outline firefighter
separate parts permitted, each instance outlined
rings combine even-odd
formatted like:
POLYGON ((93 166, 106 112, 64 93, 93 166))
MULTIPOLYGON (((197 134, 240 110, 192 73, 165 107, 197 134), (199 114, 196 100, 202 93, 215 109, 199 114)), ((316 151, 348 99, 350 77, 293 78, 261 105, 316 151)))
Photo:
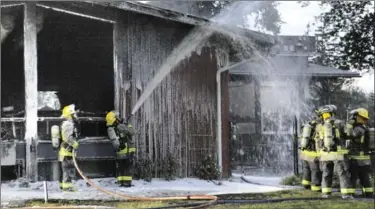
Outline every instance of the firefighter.
POLYGON ((349 140, 350 145, 349 154, 350 162, 351 182, 354 190, 356 188, 356 184, 357 178, 359 178, 363 193, 364 197, 372 197, 374 191, 372 186, 370 182, 371 169, 371 165, 370 152, 372 151, 370 145, 369 128, 367 127, 367 123, 369 119, 369 115, 367 110, 363 108, 359 108, 350 112, 351 118, 346 125, 346 133, 349 140))
POLYGON ((319 158, 317 150, 316 141, 317 131, 321 125, 322 121, 321 116, 318 110, 314 108, 315 117, 310 121, 303 126, 301 140, 301 158, 303 161, 303 174, 302 185, 307 189, 311 189, 312 191, 319 192, 321 191, 321 172, 319 166, 319 158))
POLYGON ((323 125, 319 135, 320 157, 320 162, 322 173, 322 192, 324 198, 328 198, 332 191, 333 172, 335 167, 339 178, 340 184, 340 189, 343 199, 349 199, 353 198, 354 191, 352 189, 350 178, 349 168, 348 151, 345 146, 345 143, 342 142, 343 138, 342 134, 344 133, 345 126, 344 122, 335 118, 335 113, 337 109, 335 105, 324 105, 319 111, 322 116, 323 120, 323 125))
POLYGON ((116 170, 117 183, 122 187, 131 187, 133 168, 135 149, 132 139, 134 132, 131 124, 127 124, 127 121, 119 119, 118 113, 114 111, 110 111, 106 116, 107 130, 108 136, 112 143, 117 156, 116 155, 117 172, 116 170))
POLYGON ((62 181, 59 187, 64 191, 76 191, 72 184, 72 181, 75 177, 75 169, 72 157, 73 156, 72 151, 77 149, 79 145, 77 137, 78 137, 77 129, 75 124, 78 119, 75 108, 75 104, 70 104, 72 105, 65 106, 62 111, 62 116, 64 120, 61 125, 61 138, 62 140, 60 145, 59 156, 59 161, 61 162, 62 174, 62 181))

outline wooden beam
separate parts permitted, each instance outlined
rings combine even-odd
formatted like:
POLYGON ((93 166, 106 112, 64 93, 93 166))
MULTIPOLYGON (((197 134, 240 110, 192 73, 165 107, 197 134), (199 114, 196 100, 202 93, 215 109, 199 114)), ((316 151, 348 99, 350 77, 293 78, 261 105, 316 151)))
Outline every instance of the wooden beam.
POLYGON ((228 71, 222 73, 221 80, 221 87, 222 85, 221 92, 222 96, 221 97, 222 103, 221 101, 222 126, 222 139, 221 137, 222 143, 222 172, 223 172, 221 177, 226 178, 230 177, 230 150, 229 143, 230 145, 229 132, 229 75, 228 71))
POLYGON ((19 2, 15 1, 0 1, 1 8, 4 8, 15 7, 24 5, 24 2, 22 1, 17 1, 19 2))
POLYGON ((35 148, 37 137, 37 122, 38 118, 37 114, 38 102, 38 91, 37 86, 38 82, 37 75, 37 39, 36 16, 36 6, 35 2, 26 2, 24 9, 24 64, 25 86, 25 122, 26 158, 26 175, 29 180, 33 181, 37 181, 37 168, 35 156, 35 148))
POLYGON ((58 1, 41 1, 36 5, 38 6, 54 10, 71 14, 101 21, 114 23, 116 20, 116 9, 111 7, 104 7, 100 5, 92 3, 83 2, 75 1, 60 2, 58 1))
POLYGON ((122 17, 116 14, 116 22, 114 25, 114 30, 113 34, 114 40, 113 39, 114 49, 114 78, 115 84, 114 82, 115 90, 115 109, 120 112, 121 117, 126 118, 130 112, 126 109, 126 104, 130 102, 126 99, 127 86, 124 82, 128 76, 125 73, 125 69, 127 69, 127 54, 125 50, 127 46, 126 37, 126 33, 125 28, 126 26, 122 17))
POLYGON ((122 14, 119 12, 115 15, 117 16, 116 21, 114 25, 114 46, 115 68, 115 93, 117 90, 118 97, 118 101, 114 102, 119 109, 121 117, 126 118, 131 114, 131 104, 132 92, 131 85, 132 87, 131 80, 132 76, 131 72, 131 68, 129 67, 128 52, 129 43, 128 38, 129 32, 127 31, 129 26, 126 22, 128 17, 127 14, 122 14))
POLYGON ((114 107, 116 111, 121 112, 120 114, 122 115, 121 106, 120 97, 121 99, 121 87, 122 73, 121 75, 122 64, 120 54, 121 43, 120 30, 121 26, 117 21, 113 26, 113 50, 114 70, 114 98, 114 107))
POLYGON ((259 80, 255 79, 254 78, 255 86, 255 94, 254 98, 255 102, 255 120, 257 121, 256 124, 256 132, 260 137, 262 133, 262 120, 261 103, 261 89, 259 80))

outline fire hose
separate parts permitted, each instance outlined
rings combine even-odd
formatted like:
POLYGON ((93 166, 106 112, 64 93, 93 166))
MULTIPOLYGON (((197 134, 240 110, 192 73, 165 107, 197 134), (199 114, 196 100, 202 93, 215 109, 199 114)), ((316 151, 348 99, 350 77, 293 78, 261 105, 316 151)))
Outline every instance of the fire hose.
POLYGON ((80 176, 92 187, 101 192, 109 195, 118 196, 122 198, 124 198, 131 201, 162 201, 183 200, 211 200, 209 201, 199 205, 195 205, 189 208, 195 209, 202 208, 206 208, 213 205, 217 203, 217 197, 212 195, 198 195, 184 196, 162 197, 136 197, 107 190, 94 184, 92 181, 85 176, 79 167, 76 160, 76 150, 73 150, 73 159, 74 165, 80 176))

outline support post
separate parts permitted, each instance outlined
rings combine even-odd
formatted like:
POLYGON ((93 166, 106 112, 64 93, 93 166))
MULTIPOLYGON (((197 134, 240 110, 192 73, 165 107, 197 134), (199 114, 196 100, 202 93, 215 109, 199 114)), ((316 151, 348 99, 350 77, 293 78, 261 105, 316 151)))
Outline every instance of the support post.
MULTIPOLYGON (((222 140, 223 134, 226 138, 228 135, 228 131, 223 133, 222 129, 223 127, 222 112, 223 108, 222 101, 222 86, 221 86, 223 79, 222 81, 221 73, 222 73, 228 70, 249 62, 249 60, 244 60, 244 61, 237 63, 233 65, 224 67, 219 69, 218 70, 216 74, 217 100, 217 121, 216 134, 217 152, 217 156, 218 166, 220 173, 226 177, 228 177, 224 175, 229 175, 228 168, 229 170, 229 154, 228 145, 226 142, 223 149, 223 138, 222 140), (226 164, 223 167, 223 152, 226 152, 224 158, 226 164)), ((224 90, 228 91, 228 79, 229 74, 226 75, 224 90)), ((225 101, 224 108, 229 109, 228 104, 229 106, 229 98, 224 98, 228 101, 225 101)), ((226 111, 224 114, 228 115, 230 111, 226 111)), ((228 96, 228 92, 226 92, 226 96, 228 96)), ((224 124, 224 126, 228 126, 228 124, 224 124)), ((224 122, 228 122, 228 117, 226 121, 224 122)), ((226 139, 227 143, 228 142, 228 138, 226 139)))
POLYGON ((119 112, 121 112, 121 116, 123 117, 123 112, 119 110, 121 110, 121 104, 120 99, 122 92, 121 84, 122 76, 121 72, 123 67, 122 64, 120 54, 121 45, 118 44, 120 44, 120 40, 121 38, 119 32, 119 27, 121 27, 119 22, 117 22, 113 24, 113 48, 114 68, 114 109, 119 112))
POLYGON ((26 2, 24 6, 24 64, 25 86, 25 122, 26 160, 26 175, 29 180, 33 181, 37 181, 37 167, 35 155, 36 148, 37 132, 37 111, 38 100, 37 96, 38 92, 37 85, 38 82, 37 77, 37 38, 36 15, 36 2, 26 2))
POLYGON ((127 44, 126 38, 127 38, 125 29, 126 25, 122 17, 117 12, 116 17, 116 22, 114 23, 113 34, 114 58, 114 65, 115 71, 114 75, 115 83, 115 109, 120 112, 121 118, 126 118, 132 111, 126 106, 129 106, 130 101, 128 97, 127 98, 129 88, 129 84, 130 84, 128 76, 128 62, 126 49, 128 42, 127 44))
POLYGON ((293 122, 293 151, 294 169, 294 173, 295 175, 299 175, 298 160, 299 162, 298 151, 298 134, 297 123, 297 118, 295 115, 293 122))

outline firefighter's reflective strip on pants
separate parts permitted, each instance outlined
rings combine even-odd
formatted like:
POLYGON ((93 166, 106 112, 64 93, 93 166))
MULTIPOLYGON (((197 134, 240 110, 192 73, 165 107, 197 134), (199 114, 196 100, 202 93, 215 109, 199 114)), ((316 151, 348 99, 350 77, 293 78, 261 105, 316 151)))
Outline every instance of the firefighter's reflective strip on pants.
POLYGON ((135 153, 136 149, 137 148, 127 148, 127 147, 123 149, 116 153, 118 155, 116 156, 126 155, 130 153, 135 153))
POLYGON ((311 185, 311 182, 307 180, 303 179, 302 181, 302 185, 307 185, 305 186, 311 185))
POLYGON ((61 190, 62 189, 69 189, 73 188, 73 184, 71 183, 64 182, 60 183, 61 190))
POLYGON ((354 194, 356 190, 353 188, 344 188, 340 189, 341 194, 354 194))
POLYGON ((118 176, 117 179, 117 181, 132 181, 132 176, 118 176))
POLYGON ((311 188, 312 191, 320 191, 321 190, 321 186, 316 186, 312 185, 311 188))
POLYGON ((332 188, 322 188, 322 193, 332 193, 332 188))
POLYGON ((73 155, 73 153, 68 151, 68 150, 62 147, 60 147, 59 154, 58 152, 59 158, 58 160, 61 162, 65 156, 69 156, 72 157, 73 155))

